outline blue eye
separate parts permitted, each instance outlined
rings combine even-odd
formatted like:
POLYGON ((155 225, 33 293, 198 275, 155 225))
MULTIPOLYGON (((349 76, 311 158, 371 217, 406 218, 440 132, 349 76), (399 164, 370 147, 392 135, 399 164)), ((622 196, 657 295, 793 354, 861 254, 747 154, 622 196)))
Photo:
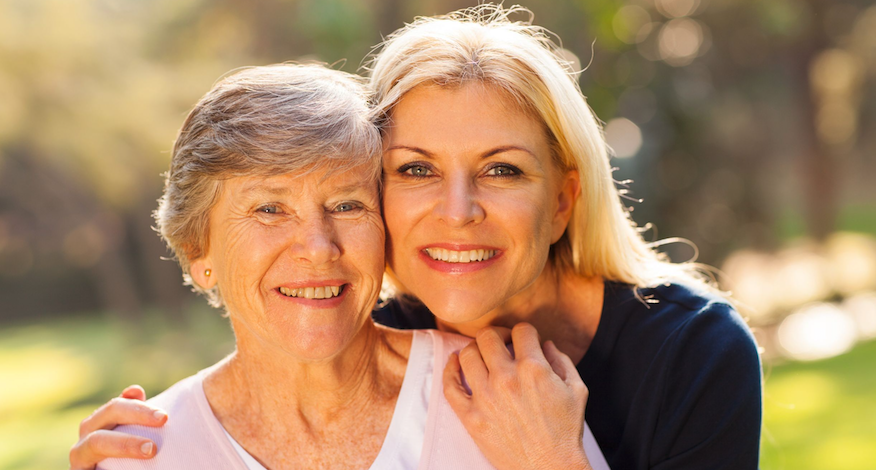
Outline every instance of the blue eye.
POLYGON ((258 212, 268 214, 276 214, 280 213, 280 210, 278 206, 270 205, 265 205, 267 206, 262 206, 257 209, 258 212))
POLYGON ((497 165, 489 169, 486 174, 490 176, 507 177, 511 176, 515 176, 521 174, 520 170, 513 166, 505 164, 497 165))
POLYGON ((427 166, 421 164, 414 163, 402 166, 399 170, 399 173, 401 173, 415 177, 424 177, 431 176, 432 172, 427 166))
POLYGON ((356 209, 360 207, 354 203, 350 202, 344 202, 337 205, 334 210, 336 212, 348 212, 356 209))

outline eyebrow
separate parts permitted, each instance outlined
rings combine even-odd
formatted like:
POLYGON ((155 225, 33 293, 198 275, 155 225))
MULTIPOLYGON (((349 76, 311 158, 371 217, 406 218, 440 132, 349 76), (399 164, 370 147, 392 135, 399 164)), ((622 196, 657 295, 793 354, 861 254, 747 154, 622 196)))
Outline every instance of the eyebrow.
POLYGON ((288 186, 276 185, 277 186, 263 184, 263 182, 255 182, 248 185, 243 188, 242 192, 246 194, 261 193, 266 193, 278 196, 286 195, 292 192, 293 188, 288 186))
MULTIPOLYGON (((277 196, 285 196, 296 192, 295 187, 286 185, 265 185, 259 182, 255 182, 244 187, 242 191, 245 194, 254 194, 265 193, 277 196)), ((367 189, 367 185, 357 181, 352 183, 343 185, 335 188, 336 191, 343 194, 347 194, 354 193, 363 189, 367 189)))
MULTIPOLYGON (((491 157, 497 154, 512 151, 521 151, 528 154, 537 160, 539 160, 534 153, 525 147, 512 145, 507 145, 494 148, 480 155, 482 159, 485 159, 491 157)), ((403 145, 396 145, 385 150, 388 152, 394 150, 404 150, 420 154, 428 158, 432 159, 436 158, 433 153, 419 147, 403 145)))

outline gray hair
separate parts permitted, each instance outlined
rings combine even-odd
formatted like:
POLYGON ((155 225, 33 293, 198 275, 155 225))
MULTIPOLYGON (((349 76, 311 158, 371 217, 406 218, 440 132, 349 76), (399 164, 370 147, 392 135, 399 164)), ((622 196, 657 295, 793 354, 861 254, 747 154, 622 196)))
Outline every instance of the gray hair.
POLYGON ((223 304, 217 288, 206 290, 194 283, 190 275, 190 262, 205 256, 209 248, 209 215, 220 193, 223 180, 237 176, 266 176, 293 172, 303 174, 324 170, 333 173, 365 168, 361 183, 379 185, 381 170, 381 143, 379 133, 369 119, 366 91, 359 77, 319 65, 280 64, 239 70, 219 81, 194 107, 183 124, 173 147, 170 169, 166 176, 164 193, 154 214, 158 231, 178 261, 186 284, 206 295, 212 305, 218 307, 223 304))

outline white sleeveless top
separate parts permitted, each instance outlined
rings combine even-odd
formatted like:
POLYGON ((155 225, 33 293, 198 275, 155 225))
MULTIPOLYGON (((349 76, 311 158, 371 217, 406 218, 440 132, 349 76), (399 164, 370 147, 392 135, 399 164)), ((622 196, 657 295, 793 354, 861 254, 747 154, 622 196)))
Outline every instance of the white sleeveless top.
MULTIPOLYGON (((413 341, 404 379, 385 440, 371 468, 384 470, 443 469, 493 469, 468 434, 444 397, 442 383, 442 373, 450 353, 459 350, 470 342, 470 338, 431 330, 413 331, 413 341)), ((117 430, 151 439, 158 447, 157 455, 151 459, 106 459, 97 466, 97 470, 266 470, 263 466, 232 439, 213 414, 203 388, 203 381, 212 369, 206 369, 193 376, 184 379, 150 400, 152 404, 166 410, 171 417, 163 427, 121 426, 117 430)), ((605 470, 609 467, 585 422, 584 449, 594 470, 605 470)))
MULTIPOLYGON (((413 339, 406 372, 389 429, 378 456, 369 468, 406 470, 413 469, 494 469, 474 444, 444 397, 441 378, 445 364, 451 353, 459 350, 470 342, 470 338, 431 330, 413 331, 413 339), (430 399, 433 405, 430 409, 430 399)), ((609 470, 609 467, 585 421, 584 448, 593 470, 609 470)), ((267 470, 230 436, 226 435, 247 466, 248 470, 267 470)))

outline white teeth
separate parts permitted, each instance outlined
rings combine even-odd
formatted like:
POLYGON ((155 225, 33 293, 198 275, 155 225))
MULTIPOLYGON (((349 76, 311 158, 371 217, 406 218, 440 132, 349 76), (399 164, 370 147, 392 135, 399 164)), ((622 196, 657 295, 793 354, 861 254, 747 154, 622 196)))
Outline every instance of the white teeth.
POLYGON ((453 263, 465 263, 485 261, 495 256, 496 250, 483 250, 455 251, 438 248, 426 248, 425 251, 429 256, 435 260, 453 263))
POLYGON ((279 290, 283 295, 290 297, 296 297, 310 299, 328 299, 339 295, 341 291, 341 286, 321 286, 317 287, 294 288, 280 287, 279 290))

